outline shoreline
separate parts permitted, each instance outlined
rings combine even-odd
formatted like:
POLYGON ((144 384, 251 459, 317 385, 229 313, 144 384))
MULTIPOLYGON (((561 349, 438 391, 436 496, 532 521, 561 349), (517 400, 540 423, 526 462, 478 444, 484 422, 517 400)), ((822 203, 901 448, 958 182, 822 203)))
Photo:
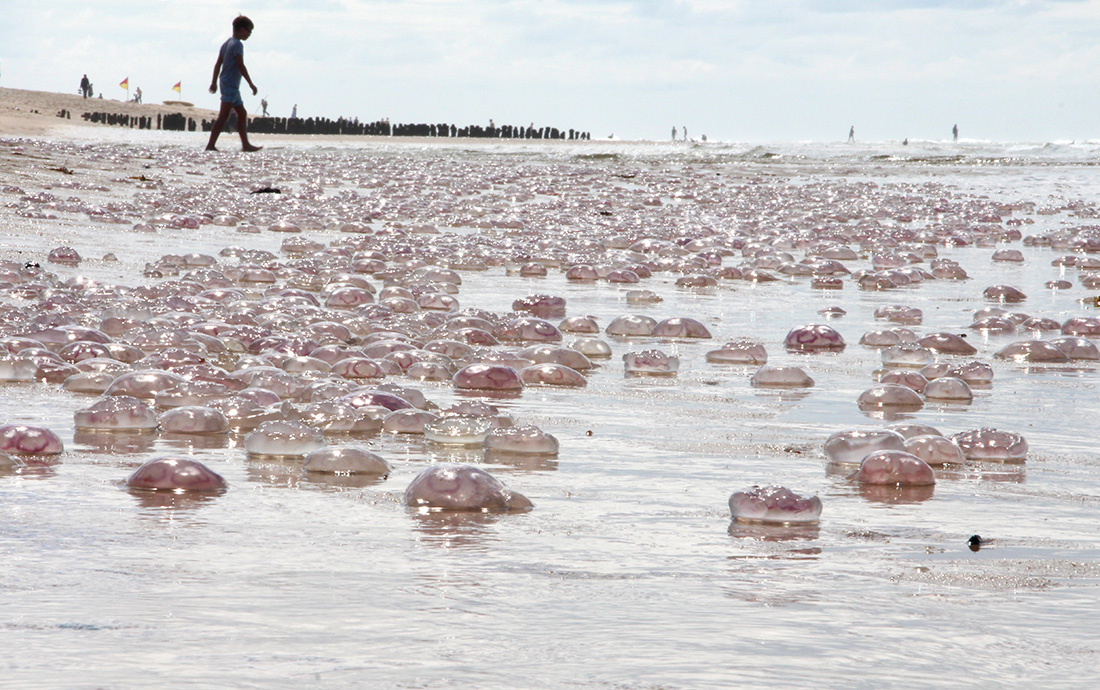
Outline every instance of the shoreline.
MULTIPOLYGON (((194 132, 135 128, 86 121, 81 115, 94 112, 138 118, 143 117, 156 120, 158 116, 181 114, 200 123, 204 120, 215 120, 218 111, 196 106, 169 105, 150 103, 139 104, 106 98, 84 98, 79 95, 0 87, 0 137, 30 137, 101 138, 96 133, 132 131, 167 135, 165 141, 170 141, 180 134, 188 135, 204 142, 209 134, 200 129, 194 132), (59 117, 58 113, 63 110, 69 112, 69 117, 59 117)), ((418 143, 422 144, 471 143, 495 144, 501 142, 551 144, 579 144, 581 140, 465 137, 394 136, 362 134, 274 134, 249 132, 258 141, 280 142, 389 143, 418 143)), ((235 132, 223 132, 222 137, 235 136, 235 132)), ((113 140, 118 135, 106 135, 103 139, 113 140)), ((626 140, 595 140, 605 142, 626 140)), ((222 150, 232 150, 227 145, 222 150)))

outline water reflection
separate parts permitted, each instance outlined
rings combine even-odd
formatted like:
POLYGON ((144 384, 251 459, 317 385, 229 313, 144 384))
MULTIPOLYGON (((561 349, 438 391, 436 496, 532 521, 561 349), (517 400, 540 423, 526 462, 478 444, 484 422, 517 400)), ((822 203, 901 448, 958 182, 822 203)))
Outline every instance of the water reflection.
MULTIPOLYGON (((745 522, 734 520, 729 525, 728 532, 731 537, 767 542, 779 542, 799 540, 815 540, 819 538, 820 530, 818 523, 808 524, 794 524, 790 525, 778 524, 768 524, 756 522, 745 522)), ((821 549, 814 549, 815 554, 821 549)))
POLYGON ((496 537, 489 528, 502 518, 503 513, 497 513, 474 511, 423 511, 410 509, 417 535, 422 543, 445 548, 474 548, 486 546, 487 542, 495 541, 496 537))
POLYGON ((337 489, 348 488, 366 488, 379 485, 387 480, 386 476, 363 474, 304 472, 301 476, 301 480, 321 487, 337 489))
POLYGON ((56 470, 54 465, 40 464, 17 464, 10 466, 0 466, 0 477, 9 476, 13 476, 30 479, 48 479, 56 476, 56 470))
POLYGON ((964 465, 955 465, 937 472, 937 476, 953 479, 973 479, 996 482, 1023 483, 1026 479, 1026 466, 1022 463, 1005 463, 975 462, 971 461, 964 465))
POLYGON ((165 433, 160 436, 161 442, 169 448, 187 451, 195 449, 222 449, 230 447, 232 442, 227 434, 207 434, 199 435, 193 434, 165 433))
POLYGON ((791 403, 803 401, 813 393, 813 388, 799 388, 753 387, 756 397, 774 400, 784 403, 791 403))
POLYGON ((150 452, 153 448, 157 439, 156 432, 132 433, 102 432, 78 429, 74 432, 74 443, 84 450, 107 454, 137 454, 150 452))
POLYGON ((875 419, 887 421, 895 421, 911 419, 915 419, 916 415, 913 413, 921 408, 911 408, 895 407, 897 408, 867 409, 859 409, 863 414, 870 419, 875 419))
POLYGON ((864 484, 859 484, 857 488, 858 493, 865 499, 871 502, 893 505, 919 503, 933 497, 935 485, 909 486, 864 484))
POLYGON ((427 446, 426 453, 429 461, 435 463, 476 464, 483 462, 486 456, 486 452, 482 446, 454 446, 429 442, 427 446))
POLYGON ((487 461, 515 470, 530 472, 543 472, 556 471, 559 466, 556 454, 541 454, 519 453, 497 450, 489 450, 484 454, 487 461))
POLYGON ((460 389, 456 388, 454 391, 456 398, 462 398, 488 400, 495 401, 519 399, 522 395, 522 390, 508 390, 460 389))
POLYGON ((300 457, 247 454, 248 463, 246 473, 250 481, 254 481, 264 485, 279 488, 297 489, 302 478, 303 472, 303 459, 300 457))
POLYGON ((140 508, 158 513, 165 511, 185 511, 192 510, 212 502, 225 493, 226 491, 200 492, 130 489, 128 493, 136 499, 140 508))

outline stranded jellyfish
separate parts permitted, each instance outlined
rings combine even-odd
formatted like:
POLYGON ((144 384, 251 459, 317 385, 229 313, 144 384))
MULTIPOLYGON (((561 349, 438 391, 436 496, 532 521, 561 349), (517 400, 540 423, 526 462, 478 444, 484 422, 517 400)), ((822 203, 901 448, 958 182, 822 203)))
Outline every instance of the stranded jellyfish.
POLYGON ((540 294, 536 294, 512 301, 512 307, 513 311, 529 313, 541 318, 556 317, 564 316, 566 309, 566 301, 563 297, 540 294))
POLYGON ((765 365, 760 367, 750 379, 750 385, 758 387, 810 387, 814 386, 814 381, 801 367, 774 365, 765 365))
POLYGON ((623 315, 611 321, 605 329, 605 333, 609 335, 628 336, 650 336, 657 324, 656 320, 650 317, 642 315, 623 315))
POLYGON ((1028 451, 1028 443, 1020 434, 991 428, 980 428, 955 434, 950 438, 962 451, 966 458, 971 460, 1005 462, 1024 462, 1028 451))
POLYGON ((885 429, 873 430, 851 430, 833 433, 824 443, 824 452, 831 462, 841 464, 858 464, 864 457, 873 452, 883 450, 904 450, 904 437, 896 431, 885 429))
POLYGON ((501 482, 483 470, 473 466, 445 463, 434 465, 423 471, 410 483, 405 492, 405 502, 408 507, 431 511, 447 510, 491 512, 531 509, 533 503, 524 496, 505 488, 501 482))
POLYGON ((532 425, 524 425, 496 429, 492 430, 485 438, 485 447, 490 450, 512 453, 549 455, 558 454, 559 442, 554 436, 532 425))
POLYGON ((170 433, 187 434, 219 434, 228 432, 230 427, 228 419, 222 412, 211 408, 199 406, 180 406, 163 413, 158 420, 162 431, 170 433))
POLYGON ((935 484, 935 477, 932 468, 923 460, 909 452, 894 450, 884 450, 871 453, 861 461, 859 469, 850 475, 850 479, 864 484, 903 486, 923 486, 935 484))
POLYGON ((361 446, 339 446, 320 448, 308 454, 305 459, 303 469, 308 472, 331 474, 360 474, 388 476, 392 469, 390 465, 380 456, 361 446))
POLYGON ((481 445, 493 427, 492 419, 488 417, 465 415, 450 415, 438 418, 425 424, 423 428, 423 435, 429 440, 440 444, 457 445, 481 445))
POLYGON ((776 524, 806 524, 818 522, 822 511, 822 503, 817 496, 803 497, 782 486, 755 486, 749 489, 733 493, 728 500, 733 520, 741 522, 776 524))
POLYGON ((152 400, 158 392, 172 388, 186 381, 181 376, 167 371, 157 370, 144 370, 121 374, 103 393, 108 396, 125 395, 152 400))
POLYGON ((382 419, 382 431, 397 434, 423 434, 425 425, 436 420, 438 416, 433 413, 413 408, 391 411, 382 419))
POLYGON ((42 427, 9 424, 0 426, 0 452, 33 455, 57 455, 63 451, 63 445, 60 439, 50 430, 42 427))
POLYGON ((659 322, 653 327, 651 335, 657 337, 695 338, 708 339, 712 337, 708 329, 700 322, 694 319, 686 317, 672 317, 659 322))
POLYGON ((16 356, 0 357, 0 382, 28 382, 34 380, 39 368, 37 363, 32 359, 28 357, 16 356))
POLYGON ((226 480, 200 462, 186 458, 165 457, 149 460, 136 470, 125 482, 132 489, 181 492, 206 492, 219 491, 226 488, 226 480))
POLYGON ((568 347, 544 345, 525 348, 517 353, 521 357, 531 360, 534 364, 551 363, 563 365, 577 371, 581 371, 593 368, 593 365, 587 356, 577 350, 568 347))
POLYGON ((711 363, 730 364, 746 364, 763 365, 767 363, 767 352, 762 344, 748 339, 740 339, 727 342, 718 349, 706 352, 706 360, 711 363))
POLYGON ((941 400, 953 402, 970 402, 973 398, 973 393, 969 385, 960 378, 945 376, 929 382, 925 388, 924 395, 927 399, 941 400))
POLYGON ((927 378, 920 373, 911 370, 897 369, 887 371, 878 378, 878 383, 901 385, 910 388, 918 393, 923 393, 929 382, 927 378))
POLYGON ((1074 336, 1062 336, 1064 337, 1052 338, 1049 342, 1060 350, 1071 360, 1100 360, 1100 351, 1094 343, 1088 339, 1074 336))
POLYGON ((936 332, 925 336, 917 340, 917 343, 939 354, 956 355, 962 355, 966 356, 975 354, 978 350, 961 337, 955 334, 943 332, 936 332))
POLYGON ((885 348, 880 352, 883 365, 889 367, 906 367, 919 368, 930 364, 934 358, 932 352, 927 348, 917 343, 907 342, 885 348))
POLYGON ((264 422, 255 430, 245 436, 244 445, 247 452, 254 455, 291 456, 303 456, 322 447, 324 443, 324 437, 322 432, 295 421, 285 420, 264 422))
POLYGON ((993 368, 988 364, 975 360, 964 364, 951 367, 944 375, 962 379, 972 386, 977 385, 983 386, 991 384, 994 376, 993 368))
POLYGON ((892 409, 916 410, 923 407, 923 401, 920 395, 908 387, 894 384, 879 384, 861 393, 857 400, 857 404, 861 410, 892 409))
POLYGON ((899 434, 906 440, 918 436, 929 435, 940 436, 944 435, 939 430, 932 426, 918 423, 908 422, 890 425, 888 429, 899 434))
POLYGON ((994 354, 994 358, 1012 360, 1016 362, 1049 363, 1065 363, 1071 361, 1066 353, 1050 342, 1041 340, 1026 340, 1011 343, 994 354))
POLYGON ((1026 295, 1021 291, 1014 287, 1006 285, 996 285, 985 288, 982 295, 987 299, 1004 303, 1018 303, 1026 300, 1026 295))
POLYGON ((959 447, 949 439, 939 435, 921 435, 907 438, 905 442, 905 451, 916 456, 931 466, 937 466, 947 464, 960 464, 964 462, 965 456, 959 447))
POLYGON ((76 266, 80 263, 82 259, 75 249, 67 246, 61 246, 50 251, 47 257, 47 261, 64 265, 76 266))
POLYGON ((604 341, 597 338, 589 337, 580 337, 573 340, 568 347, 579 352, 590 359, 605 359, 612 357, 612 351, 610 345, 604 341))
POLYGON ((136 432, 156 430, 158 423, 156 413, 150 405, 135 397, 122 395, 98 399, 92 406, 74 412, 75 427, 80 430, 93 431, 136 432))
POLYGON ((453 375, 453 384, 456 389, 509 391, 522 390, 523 382, 517 370, 509 366, 479 363, 465 366, 453 375))
POLYGON ((788 332, 785 339, 785 346, 788 350, 809 352, 820 351, 839 351, 845 349, 845 343, 840 333, 828 325, 818 324, 812 324, 795 328, 788 332))
POLYGON ((650 290, 638 289, 640 290, 631 290, 626 293, 626 302, 633 304, 659 303, 664 299, 654 291, 650 290))
POLYGON ((519 373, 524 385, 538 385, 572 387, 583 387, 587 385, 587 381, 581 373, 565 365, 546 362, 522 368, 519 373))
POLYGON ((676 374, 679 364, 678 357, 666 354, 657 350, 645 350, 640 352, 630 352, 623 355, 625 374, 630 375, 671 376, 676 374))
POLYGON ((866 331, 861 337, 860 344, 869 347, 889 347, 897 345, 903 342, 902 338, 895 330, 891 329, 881 330, 866 331))

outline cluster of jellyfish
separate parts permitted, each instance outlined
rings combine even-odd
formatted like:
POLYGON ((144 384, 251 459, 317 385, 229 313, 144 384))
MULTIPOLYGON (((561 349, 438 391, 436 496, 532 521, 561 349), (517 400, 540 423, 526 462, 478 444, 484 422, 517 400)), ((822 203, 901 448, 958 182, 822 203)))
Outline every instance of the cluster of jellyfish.
MULTIPOLYGON (((931 281, 967 281, 968 272, 937 248, 992 247, 1004 241, 1068 252, 1050 262, 1060 275, 1045 286, 1054 293, 1075 287, 1100 287, 1100 237, 1089 225, 1024 236, 1021 231, 1035 205, 968 197, 934 185, 893 185, 823 181, 805 185, 737 184, 690 165, 674 173, 623 162, 624 170, 548 162, 531 175, 514 166, 378 156, 367 165, 333 165, 326 157, 288 152, 279 159, 280 176, 297 182, 290 206, 272 194, 240 194, 240 181, 256 173, 253 161, 231 161, 202 191, 124 176, 110 183, 135 190, 133 200, 101 204, 60 191, 112 191, 70 180, 43 192, 4 185, 5 208, 20 218, 46 221, 72 214, 146 235, 191 232, 211 226, 246 237, 263 233, 286 235, 279 253, 233 246, 214 255, 167 254, 145 265, 141 286, 112 285, 76 276, 63 280, 35 263, 0 261, 0 381, 57 384, 73 394, 101 396, 74 415, 77 433, 208 437, 242 432, 247 453, 301 458, 303 472, 389 475, 389 464, 361 444, 327 444, 328 437, 421 433, 428 443, 483 447, 492 452, 556 453, 557 441, 537 428, 509 424, 487 406, 445 411, 430 408, 416 389, 391 382, 448 386, 464 394, 503 400, 533 386, 582 387, 616 343, 712 338, 698 319, 623 315, 602 328, 591 316, 566 316, 563 298, 537 294, 517 300, 506 315, 459 304, 460 271, 498 270, 531 281, 557 270, 573 287, 593 283, 619 286, 628 305, 654 306, 662 297, 641 284, 665 284, 684 291, 716 291, 730 285, 806 281, 814 290, 912 291, 931 281), (339 237, 326 245, 303 236, 310 231, 339 237)), ((865 410, 916 411, 929 401, 963 405, 992 383, 992 368, 960 334, 944 331, 916 337, 921 311, 896 304, 875 315, 897 325, 863 334, 860 345, 881 350, 882 369, 855 404, 865 410)), ((878 441, 827 444, 826 455, 861 484, 932 486, 930 468, 974 458, 1022 461, 1027 444, 1010 432, 978 430, 946 439, 925 429, 911 439, 895 429, 866 432, 878 441)), ((981 296, 996 305, 976 311, 969 329, 989 339, 1010 338, 993 357, 1007 363, 1051 364, 1100 359, 1090 338, 1100 335, 1100 318, 1076 315, 1062 322, 1009 310, 1027 296, 1009 285, 993 285, 981 296)), ((411 483, 405 501, 418 508, 518 509, 526 502, 471 467, 440 467, 440 475, 411 483)), ((815 383, 804 365, 770 363, 763 342, 736 338, 705 354, 709 363, 754 366, 751 386, 807 389, 815 383)), ((756 487, 730 497, 734 519, 813 524, 822 504, 781 487, 756 487)), ((222 490, 224 479, 184 458, 160 458, 130 479, 140 490, 222 490)), ((56 462, 62 443, 46 428, 3 426, 4 466, 56 462)), ((187 170, 205 161, 192 151, 138 148, 91 154, 110 169, 136 164, 187 170)), ((815 355, 844 350, 844 338, 830 326, 815 324, 792 329, 783 344, 788 353, 815 355)), ((626 376, 676 376, 678 356, 645 348, 622 355, 626 376)), ((73 247, 56 247, 43 261, 70 271, 84 260, 73 247)), ((41 143, 41 153, 74 157, 85 154, 64 143, 41 143)), ((991 260, 1017 264, 1026 258, 1019 250, 999 248, 991 260)), ((843 316, 838 306, 822 315, 843 316)))

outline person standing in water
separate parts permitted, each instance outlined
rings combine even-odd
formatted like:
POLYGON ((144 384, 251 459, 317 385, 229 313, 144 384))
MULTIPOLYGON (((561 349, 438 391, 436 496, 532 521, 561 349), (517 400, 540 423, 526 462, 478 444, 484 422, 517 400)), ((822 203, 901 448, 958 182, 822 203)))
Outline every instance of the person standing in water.
POLYGON ((247 135, 247 115, 240 92, 240 82, 242 77, 246 80, 254 96, 258 91, 248 73, 243 60, 243 41, 249 38, 253 30, 254 24, 248 17, 240 15, 233 22, 233 36, 222 45, 213 72, 212 82, 209 89, 210 93, 216 93, 220 85, 221 91, 221 104, 219 113, 212 127, 208 144, 206 150, 215 152, 217 139, 231 112, 237 112, 237 127, 244 151, 257 151, 263 148, 250 144, 247 135))
POLYGON ((854 142, 854 125, 851 125, 848 137, 848 142, 854 142))
POLYGON ((953 137, 953 141, 956 142, 958 141, 958 127, 956 123, 953 127, 952 131, 953 137))

